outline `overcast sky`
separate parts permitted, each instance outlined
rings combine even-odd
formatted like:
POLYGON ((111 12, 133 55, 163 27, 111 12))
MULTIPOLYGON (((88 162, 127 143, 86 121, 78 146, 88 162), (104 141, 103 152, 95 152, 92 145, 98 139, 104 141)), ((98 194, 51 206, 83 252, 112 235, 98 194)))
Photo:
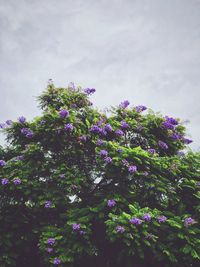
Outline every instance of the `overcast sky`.
POLYGON ((188 136, 194 140, 191 146, 195 150, 200 148, 200 23, 200 0, 81 0, 0 0, 0 122, 10 119, 14 120, 22 114, 30 119, 40 114, 35 98, 39 95, 46 86, 48 78, 52 78, 56 86, 65 86, 72 82, 83 87, 94 87, 98 91, 92 98, 94 105, 101 108, 119 103, 127 98, 132 104, 143 104, 154 110, 190 121, 188 125, 188 136))

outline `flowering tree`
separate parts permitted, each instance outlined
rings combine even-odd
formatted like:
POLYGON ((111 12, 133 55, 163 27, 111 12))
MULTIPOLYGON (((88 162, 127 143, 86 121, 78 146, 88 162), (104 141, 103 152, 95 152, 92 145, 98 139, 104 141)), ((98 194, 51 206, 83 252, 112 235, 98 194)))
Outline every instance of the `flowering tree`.
POLYGON ((190 151, 186 153, 180 152, 192 141, 185 137, 185 129, 180 120, 154 113, 143 106, 130 107, 127 100, 116 107, 112 107, 108 114, 101 112, 93 107, 88 97, 96 90, 76 88, 72 85, 67 88, 55 88, 51 82, 47 89, 39 98, 39 104, 43 111, 42 115, 29 122, 22 116, 16 122, 8 121, 0 125, 7 137, 8 146, 0 149, 0 175, 1 179, 0 192, 0 266, 41 267, 51 266, 70 267, 96 266, 103 267, 190 266, 197 266, 200 260, 200 231, 199 226, 200 200, 200 155, 190 151))

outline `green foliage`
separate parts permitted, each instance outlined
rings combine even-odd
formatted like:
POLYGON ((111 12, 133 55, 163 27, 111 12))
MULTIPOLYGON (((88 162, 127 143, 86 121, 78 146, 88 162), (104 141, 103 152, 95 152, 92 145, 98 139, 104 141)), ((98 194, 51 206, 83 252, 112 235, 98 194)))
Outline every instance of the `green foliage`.
POLYGON ((33 266, 42 267, 58 265, 62 267, 104 266, 108 267, 167 266, 197 266, 200 260, 200 154, 188 150, 184 155, 180 153, 190 141, 185 138, 185 128, 179 119, 175 120, 150 111, 141 112, 136 106, 128 108, 121 105, 110 109, 108 113, 102 112, 93 107, 87 93, 80 88, 55 88, 54 84, 49 84, 47 89, 39 98, 39 105, 42 109, 42 115, 29 122, 19 120, 3 128, 7 138, 7 148, 0 147, 0 160, 5 161, 0 168, 1 183, 0 188, 0 267, 14 266, 21 267, 33 266), (66 110, 70 113, 65 116, 61 115, 62 110, 66 110), (106 150, 108 155, 101 155, 102 151, 106 150), (54 239, 53 243, 49 245, 49 239, 54 239))

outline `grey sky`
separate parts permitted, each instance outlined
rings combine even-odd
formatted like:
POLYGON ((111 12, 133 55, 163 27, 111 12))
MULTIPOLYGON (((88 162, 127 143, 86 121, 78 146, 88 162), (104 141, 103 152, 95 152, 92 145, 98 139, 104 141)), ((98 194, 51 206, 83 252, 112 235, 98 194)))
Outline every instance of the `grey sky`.
POLYGON ((117 104, 126 98, 133 104, 143 104, 166 115, 173 115, 191 122, 187 125, 189 135, 195 142, 190 146, 197 150, 200 146, 200 118, 199 114, 200 86, 200 0, 194 0, 76 0, 0 0, 0 123, 8 119, 15 119, 21 115, 32 118, 40 113, 34 98, 45 88, 48 79, 52 78, 57 86, 65 86, 72 81, 77 85, 85 87, 95 87, 98 91, 92 98, 95 105, 102 108, 112 104, 117 104))

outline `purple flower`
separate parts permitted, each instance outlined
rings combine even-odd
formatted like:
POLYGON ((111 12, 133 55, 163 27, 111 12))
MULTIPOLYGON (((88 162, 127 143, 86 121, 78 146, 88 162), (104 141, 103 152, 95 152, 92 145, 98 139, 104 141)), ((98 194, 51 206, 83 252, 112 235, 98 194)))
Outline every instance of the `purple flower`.
POLYGON ((17 185, 21 184, 21 179, 19 178, 15 178, 13 181, 14 184, 17 185))
POLYGON ((59 177, 63 179, 64 177, 65 179, 65 174, 60 174, 60 176, 59 177))
POLYGON ((50 201, 46 201, 45 206, 43 207, 47 208, 51 208, 52 206, 52 202, 50 201))
POLYGON ((99 139, 96 141, 96 145, 99 146, 100 146, 105 142, 103 140, 99 139))
POLYGON ((0 129, 2 129, 6 128, 7 125, 5 123, 1 123, 0 125, 0 129))
POLYGON ((182 137, 183 136, 177 133, 172 133, 170 136, 171 139, 176 140, 180 140, 182 137))
POLYGON ((80 224, 75 223, 73 224, 72 225, 72 229, 75 231, 80 230, 80 226, 81 228, 80 224))
POLYGON ((13 123, 13 121, 11 120, 7 120, 6 123, 7 125, 11 126, 13 123))
POLYGON ((115 228, 117 233, 123 233, 125 230, 126 229, 122 226, 118 226, 120 225, 116 226, 116 228, 115 228))
POLYGON ((156 152, 156 150, 151 148, 150 147, 147 151, 152 154, 155 154, 156 152))
POLYGON ((26 118, 22 116, 18 118, 18 122, 22 124, 24 124, 26 122, 26 118))
POLYGON ((167 219, 166 217, 162 215, 163 216, 158 216, 157 219, 159 223, 165 222, 167 219))
POLYGON ((6 178, 5 178, 1 179, 2 186, 3 185, 5 185, 9 183, 9 180, 6 178))
POLYGON ((15 161, 20 161, 24 160, 24 156, 22 155, 17 156, 15 157, 15 161))
POLYGON ((126 109, 124 108, 128 107, 129 103, 130 104, 128 100, 124 100, 126 101, 121 102, 119 106, 121 108, 126 109))
POLYGON ((167 117, 167 115, 165 118, 167 122, 173 125, 177 125, 178 123, 179 122, 175 119, 171 117, 167 117))
POLYGON ((55 258, 53 263, 55 264, 53 265, 57 265, 61 264, 61 260, 59 258, 55 258))
POLYGON ((72 131, 73 129, 73 125, 70 123, 64 125, 64 129, 67 131, 72 131))
POLYGON ((104 129, 108 132, 112 132, 113 130, 111 125, 110 124, 106 124, 104 127, 104 129))
POLYGON ((116 205, 116 201, 113 199, 111 199, 107 201, 107 206, 110 207, 110 208, 115 206, 116 205))
POLYGON ((135 108, 138 113, 143 111, 147 109, 147 107, 142 105, 139 105, 135 107, 135 108))
POLYGON ((84 88, 84 92, 88 95, 92 95, 91 94, 95 93, 96 90, 93 88, 89 89, 91 88, 86 88, 85 90, 84 88))
POLYGON ((168 145, 164 142, 160 140, 159 139, 158 144, 162 149, 168 149, 168 145))
POLYGON ((122 153, 124 151, 121 149, 117 149, 118 154, 119 153, 122 153))
POLYGON ((100 156, 105 157, 109 154, 108 153, 106 150, 102 150, 99 152, 100 156))
POLYGON ((122 129, 126 129, 130 128, 130 126, 127 122, 123 121, 121 121, 121 127, 122 129))
POLYGON ((0 166, 2 167, 6 165, 6 162, 4 160, 0 160, 0 166))
POLYGON ((183 140, 184 144, 189 144, 193 142, 193 140, 185 138, 181 139, 183 140))
POLYGON ((138 219, 140 218, 135 217, 131 219, 130 222, 132 224, 136 225, 140 225, 142 222, 142 220, 138 219))
POLYGON ((47 248, 46 250, 48 253, 52 253, 53 252, 53 248, 47 248))
POLYGON ((79 139, 81 142, 85 142, 87 140, 87 136, 83 135, 84 136, 80 136, 79 139))
POLYGON ((150 221, 151 219, 151 215, 147 213, 143 215, 143 217, 144 221, 150 221))
POLYGON ((185 227, 189 227, 189 226, 194 224, 197 222, 195 220, 190 217, 186 218, 185 217, 184 224, 185 227))
POLYGON ((90 128, 90 132, 95 133, 100 133, 101 131, 101 129, 96 125, 94 125, 90 128))
POLYGON ((121 130, 119 129, 115 131, 115 134, 118 136, 123 136, 124 134, 125 133, 121 130))
POLYGON ((79 233, 80 235, 84 235, 86 232, 82 230, 80 230, 79 233))
POLYGON ((111 157, 108 157, 104 158, 104 161, 107 163, 111 163, 112 162, 112 158, 111 157))
POLYGON ((168 129, 174 130, 172 129, 174 129, 174 125, 167 121, 164 121, 162 124, 163 128, 168 129))
POLYGON ((103 128, 104 129, 100 129, 100 132, 101 136, 106 136, 107 135, 107 131, 103 128))
POLYGON ((69 113, 68 110, 64 109, 60 111, 59 114, 61 118, 65 118, 69 117, 69 113))
POLYGON ((135 173, 137 170, 137 166, 131 165, 133 166, 129 166, 128 171, 131 173, 135 173))
POLYGON ((54 239, 56 238, 50 238, 47 240, 47 244, 52 246, 53 245, 54 245, 56 240, 54 239))
POLYGON ((28 138, 32 138, 34 134, 32 133, 34 132, 27 128, 22 128, 21 131, 22 135, 23 134, 28 138))

